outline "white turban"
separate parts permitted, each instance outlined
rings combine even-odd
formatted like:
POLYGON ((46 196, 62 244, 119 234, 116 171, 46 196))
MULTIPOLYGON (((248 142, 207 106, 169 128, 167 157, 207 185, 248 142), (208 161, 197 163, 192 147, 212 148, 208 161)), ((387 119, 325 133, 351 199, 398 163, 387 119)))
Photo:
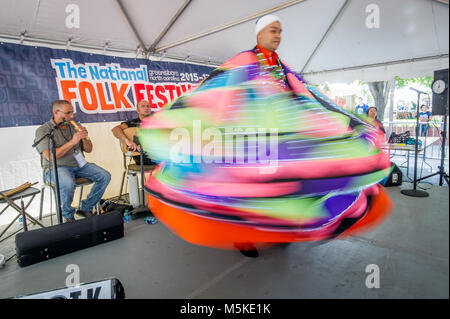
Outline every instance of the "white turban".
POLYGON ((255 30, 256 35, 264 28, 268 25, 276 21, 280 21, 278 17, 274 15, 269 14, 261 17, 256 21, 256 25, 255 30))

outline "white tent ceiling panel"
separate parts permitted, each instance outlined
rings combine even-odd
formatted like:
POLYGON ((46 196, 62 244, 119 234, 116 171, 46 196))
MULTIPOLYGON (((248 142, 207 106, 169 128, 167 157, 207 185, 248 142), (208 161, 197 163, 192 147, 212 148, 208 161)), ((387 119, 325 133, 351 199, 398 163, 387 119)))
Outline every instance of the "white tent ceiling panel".
MULTIPOLYGON (((284 9, 274 12, 281 20, 283 30, 282 35, 282 41, 277 51, 284 60, 293 68, 297 69, 305 62, 320 40, 320 35, 326 32, 329 25, 329 20, 332 20, 338 11, 343 1, 327 0, 315 0, 302 2, 284 9), (315 20, 311 18, 311 11, 316 7, 327 7, 324 13, 321 13, 322 18, 315 20)), ((253 48, 256 44, 256 35, 254 34, 256 18, 249 21, 183 44, 167 49, 167 53, 176 56, 188 56, 206 60, 212 57, 212 61, 223 62, 239 52, 253 48)), ((267 9, 261 6, 241 17, 249 16, 267 9)))
MULTIPOLYGON (((230 24, 258 13, 272 8, 287 2, 286 0, 260 0, 256 1, 240 0, 230 0, 226 1, 220 0, 197 0, 191 2, 183 14, 179 21, 176 22, 161 42, 159 46, 163 46, 218 27, 230 24)), ((251 26, 248 31, 254 35, 255 18, 249 23, 251 26)), ((243 34, 236 34, 235 39, 241 37, 243 34)), ((225 43, 220 46, 226 47, 225 43)))
POLYGON ((340 8, 345 1, 343 0, 315 0, 313 1, 306 1, 289 8, 283 9, 276 13, 280 18, 283 27, 282 40, 278 52, 286 63, 296 70, 300 71, 311 55, 323 36, 326 32, 334 18, 338 13, 340 8))
MULTIPOLYGON (((128 14, 138 33, 142 38, 146 47, 149 47, 157 38, 165 27, 175 14, 179 8, 181 8, 185 0, 154 0, 150 1, 146 0, 122 0, 123 4, 128 14)), ((195 23, 197 21, 192 21, 189 23, 189 20, 185 20, 186 24, 195 23)), ((119 11, 119 7, 116 3, 115 5, 119 11)), ((131 39, 136 40, 135 35, 131 39)))
POLYGON ((130 27, 116 2, 108 0, 98 0, 94 1, 82 0, 75 1, 69 0, 56 1, 52 0, 28 1, 30 0, 17 0, 13 1, 1 1, 8 3, 13 3, 17 4, 13 11, 1 10, 1 34, 7 33, 17 35, 26 29, 26 37, 52 40, 59 41, 66 41, 71 37, 73 43, 102 47, 107 41, 109 47, 135 49, 137 41, 130 27), (74 3, 78 5, 80 14, 79 28, 68 28, 66 24, 66 19, 70 22, 75 21, 70 18, 71 12, 66 13, 66 6, 74 3), (24 17, 27 22, 21 25, 13 22, 17 19, 17 16, 24 17), (3 25, 11 25, 15 27, 9 30, 5 29, 3 25))
POLYGON ((448 5, 445 5, 436 1, 432 1, 432 10, 434 18, 435 18, 434 23, 434 35, 438 44, 439 50, 448 53, 449 51, 449 9, 448 5))
POLYGON ((253 48, 256 44, 254 33, 254 23, 248 22, 230 28, 226 30, 203 37, 197 39, 175 47, 167 49, 167 54, 175 56, 184 57, 188 56, 192 58, 206 61, 211 60, 212 63, 220 64, 239 52, 253 48), (224 43, 228 44, 224 47, 224 43))
POLYGON ((34 19, 38 6, 38 1, 31 1, 19 0, 17 1, 0 1, 1 10, 0 11, 0 29, 2 33, 20 35, 25 29, 29 29, 33 23, 34 19))
POLYGON ((359 66, 415 58, 439 55, 448 52, 448 6, 431 0, 378 0, 377 4, 380 10, 380 28, 367 28, 366 23, 366 18, 369 14, 365 12, 366 6, 374 1, 370 0, 361 0, 359 1, 350 1, 348 6, 344 11, 341 17, 305 70, 305 72, 331 70, 344 67, 359 66), (435 25, 445 26, 436 30, 435 25))

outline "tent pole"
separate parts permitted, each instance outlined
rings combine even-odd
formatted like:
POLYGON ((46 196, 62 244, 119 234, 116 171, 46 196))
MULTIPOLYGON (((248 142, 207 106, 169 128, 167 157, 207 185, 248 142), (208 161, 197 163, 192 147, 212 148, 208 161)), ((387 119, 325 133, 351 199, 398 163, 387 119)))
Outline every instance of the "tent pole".
POLYGON ((314 56, 316 52, 322 44, 328 34, 331 30, 332 28, 335 24, 337 20, 342 14, 349 1, 350 0, 346 0, 344 4, 341 7, 339 11, 326 31, 308 59, 300 72, 301 75, 305 69, 308 65, 310 61, 314 56))
POLYGON ((388 134, 386 134, 386 137, 389 138, 393 130, 393 115, 394 105, 395 107, 394 99, 396 84, 396 77, 393 77, 391 84, 390 92, 390 96, 389 115, 389 123, 388 134))
POLYGON ((449 5, 449 0, 433 0, 439 2, 443 4, 449 5))
POLYGON ((138 40, 139 44, 143 51, 143 55, 144 53, 146 55, 148 50, 147 49, 143 41, 134 24, 131 20, 129 15, 124 6, 121 0, 117 0, 117 2, 128 23, 132 29, 133 32, 138 40))
POLYGON ((149 52, 153 52, 156 47, 169 30, 181 15, 192 1, 193 0, 186 0, 184 4, 180 8, 172 18, 160 34, 149 48, 149 52))

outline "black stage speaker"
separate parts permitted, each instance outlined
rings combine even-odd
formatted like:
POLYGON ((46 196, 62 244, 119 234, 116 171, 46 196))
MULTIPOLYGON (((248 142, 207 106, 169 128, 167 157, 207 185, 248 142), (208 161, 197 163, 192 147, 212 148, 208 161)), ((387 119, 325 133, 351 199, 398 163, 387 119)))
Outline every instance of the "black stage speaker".
POLYGON ((449 79, 448 81, 449 75, 449 69, 441 69, 443 70, 438 70, 434 72, 434 84, 437 80, 441 80, 445 82, 445 87, 446 87, 445 91, 440 94, 433 92, 432 99, 432 115, 448 115, 448 91, 449 79))
POLYGON ((86 218, 72 222, 65 223, 40 229, 23 232, 16 235, 15 239, 17 256, 19 265, 23 267, 52 258, 123 237, 124 233, 123 219, 120 212, 111 212, 86 218))

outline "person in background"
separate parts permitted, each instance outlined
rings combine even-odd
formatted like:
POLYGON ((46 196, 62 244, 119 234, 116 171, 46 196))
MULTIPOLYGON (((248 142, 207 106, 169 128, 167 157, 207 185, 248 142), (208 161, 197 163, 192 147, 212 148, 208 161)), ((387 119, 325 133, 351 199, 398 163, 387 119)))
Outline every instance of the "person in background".
POLYGON ((381 121, 378 120, 377 115, 377 108, 373 106, 372 106, 367 109, 366 113, 370 119, 371 124, 383 131, 383 133, 387 133, 386 132, 383 125, 381 121))
POLYGON ((355 113, 360 115, 366 113, 369 107, 368 106, 368 105, 364 103, 363 99, 360 96, 358 99, 358 104, 355 108, 355 113))
POLYGON ((426 105, 422 105, 420 110, 421 110, 419 114, 419 135, 422 136, 426 137, 427 135, 428 130, 429 126, 429 122, 431 118, 432 115, 430 111, 428 111, 428 107, 426 105))

